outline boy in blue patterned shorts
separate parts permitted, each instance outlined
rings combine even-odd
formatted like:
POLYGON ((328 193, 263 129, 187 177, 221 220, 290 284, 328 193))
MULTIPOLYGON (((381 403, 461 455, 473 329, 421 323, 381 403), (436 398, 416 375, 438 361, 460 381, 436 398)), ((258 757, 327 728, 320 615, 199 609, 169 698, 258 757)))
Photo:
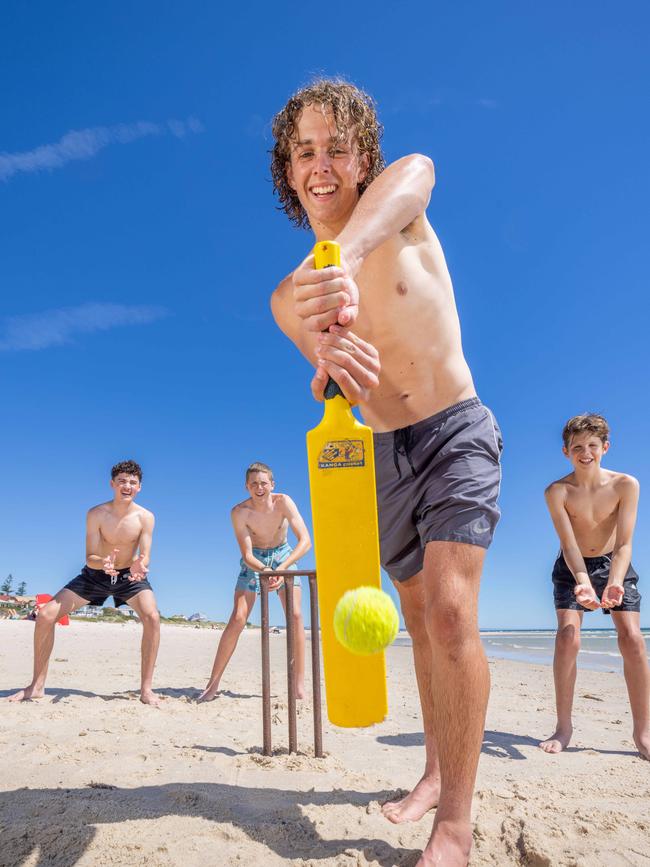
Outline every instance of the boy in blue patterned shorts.
MULTIPOLYGON (((240 571, 235 587, 233 611, 220 639, 209 682, 198 700, 202 702, 216 698, 222 675, 236 647, 240 635, 248 620, 260 590, 259 572, 289 569, 312 547, 309 532, 294 502, 288 495, 274 493, 274 480, 272 470, 265 464, 257 462, 250 465, 246 472, 246 487, 250 496, 232 509, 231 515, 235 533, 241 552, 240 571), (287 531, 290 526, 298 542, 293 550, 287 541, 287 531)), ((305 640, 301 609, 301 593, 300 578, 295 578, 293 606, 294 612, 296 698, 304 698, 304 672, 305 640)), ((270 590, 277 590, 286 615, 286 591, 281 578, 269 579, 270 590)))

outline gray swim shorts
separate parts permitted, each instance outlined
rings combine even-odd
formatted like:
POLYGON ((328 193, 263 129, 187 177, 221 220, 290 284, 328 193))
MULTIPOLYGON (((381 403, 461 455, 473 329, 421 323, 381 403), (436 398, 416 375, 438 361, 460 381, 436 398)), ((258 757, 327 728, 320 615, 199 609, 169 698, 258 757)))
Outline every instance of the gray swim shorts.
POLYGON ((452 406, 429 418, 395 431, 374 434, 381 564, 393 580, 405 581, 423 568, 425 544, 431 541, 453 541, 489 548, 500 513, 497 503, 501 478, 500 458, 502 449, 502 436, 492 412, 475 397, 452 406))

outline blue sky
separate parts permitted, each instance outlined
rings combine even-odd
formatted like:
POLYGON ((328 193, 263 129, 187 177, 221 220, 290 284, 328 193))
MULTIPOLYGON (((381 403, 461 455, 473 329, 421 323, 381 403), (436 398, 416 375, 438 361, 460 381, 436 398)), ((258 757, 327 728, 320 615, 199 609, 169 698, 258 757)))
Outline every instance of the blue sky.
MULTIPOLYGON (((244 495, 243 470, 254 459, 273 465, 280 490, 287 490, 309 517, 304 434, 322 415, 309 393, 309 367, 273 325, 267 301, 274 286, 310 249, 311 235, 294 229, 275 207, 268 165, 271 119, 291 92, 315 74, 344 75, 367 89, 378 102, 388 161, 417 150, 433 157, 438 180, 428 212, 445 250, 456 291, 466 353, 481 397, 494 410, 504 432, 503 518, 485 567, 481 612, 482 627, 543 627, 555 624, 549 576, 557 544, 543 501, 544 486, 567 470, 559 435, 566 417, 591 408, 607 415, 614 432, 606 466, 636 474, 643 488, 634 558, 643 591, 650 569, 647 430, 648 424, 647 254, 649 181, 648 56, 646 41, 650 16, 646 3, 417 2, 354 7, 340 1, 296 11, 292 3, 242 5, 220 13, 210 2, 141 2, 131 7, 73 2, 24 4, 4 2, 0 48, 0 350, 4 492, 0 500, 0 578, 10 572, 33 592, 54 591, 77 573, 83 558, 85 508, 108 497, 108 470, 116 460, 133 456, 145 469, 141 501, 158 515, 151 576, 163 614, 200 610, 223 620, 229 613, 238 560, 228 509, 244 495)), ((602 616, 591 615, 584 625, 605 626, 602 616)))

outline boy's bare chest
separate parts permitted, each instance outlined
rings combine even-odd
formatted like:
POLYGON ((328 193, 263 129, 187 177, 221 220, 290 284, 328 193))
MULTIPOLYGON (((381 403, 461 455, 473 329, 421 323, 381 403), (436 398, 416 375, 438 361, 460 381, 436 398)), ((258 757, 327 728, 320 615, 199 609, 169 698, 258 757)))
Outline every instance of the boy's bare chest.
POLYGON ((617 518, 619 502, 618 496, 612 486, 608 486, 596 492, 572 491, 567 495, 566 508, 573 525, 585 529, 615 525, 617 518))
POLYGON ((137 540, 140 536, 142 527, 140 518, 137 514, 125 516, 120 518, 110 515, 103 516, 100 526, 100 531, 103 538, 111 544, 116 545, 120 543, 133 542, 137 540))
POLYGON ((256 539, 270 540, 286 528, 287 521, 284 515, 274 511, 267 513, 259 513, 251 509, 247 511, 246 522, 252 537, 256 539))
POLYGON ((392 246, 384 245, 368 256, 356 278, 365 305, 383 307, 387 304, 398 307, 417 304, 423 301, 441 300, 440 291, 443 286, 451 284, 444 262, 441 267, 432 260, 431 267, 426 267, 422 254, 407 248, 398 253, 392 246))

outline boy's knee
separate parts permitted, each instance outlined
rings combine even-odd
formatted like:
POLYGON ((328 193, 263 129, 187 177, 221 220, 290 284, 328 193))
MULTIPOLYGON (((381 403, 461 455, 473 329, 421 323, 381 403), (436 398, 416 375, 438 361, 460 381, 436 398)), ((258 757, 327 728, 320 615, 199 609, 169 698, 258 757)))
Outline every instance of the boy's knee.
POLYGON ((445 652, 454 654, 469 640, 478 636, 478 627, 460 601, 455 600, 446 604, 428 604, 426 611, 426 625, 430 642, 445 652))
POLYGON ((581 643, 580 636, 580 631, 575 625, 567 625, 557 630, 556 643, 559 649, 564 652, 569 652, 577 654, 580 648, 581 643))
POLYGON ((142 614, 140 617, 142 623, 149 628, 158 628, 160 624, 160 615, 158 610, 153 610, 142 614))
POLYGON ((645 640, 640 631, 633 629, 619 631, 618 640, 619 648, 623 656, 641 655, 645 655, 646 651, 646 645, 645 640))
POLYGON ((50 627, 56 624, 56 623, 61 616, 61 609, 58 603, 54 602, 55 603, 49 603, 42 607, 38 612, 36 623, 37 627, 39 624, 43 627, 50 627))
POLYGON ((237 611, 231 615, 230 621, 230 625, 236 628, 240 631, 243 630, 246 625, 247 621, 247 617, 245 612, 237 611))

